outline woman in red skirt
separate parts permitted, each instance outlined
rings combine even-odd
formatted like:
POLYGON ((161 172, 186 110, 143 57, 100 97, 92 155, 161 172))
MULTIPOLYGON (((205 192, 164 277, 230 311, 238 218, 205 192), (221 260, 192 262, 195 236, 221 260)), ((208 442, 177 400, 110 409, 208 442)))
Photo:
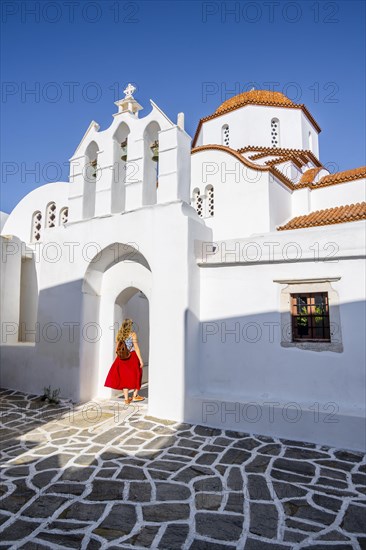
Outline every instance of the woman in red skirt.
POLYGON ((104 385, 113 389, 119 390, 123 390, 125 400, 125 404, 129 404, 133 401, 143 401, 145 398, 137 394, 141 387, 143 362, 138 344, 136 333, 132 331, 133 322, 130 318, 123 321, 123 322, 117 334, 116 340, 117 342, 116 353, 120 341, 125 340, 127 348, 130 352, 130 357, 126 360, 122 360, 117 356, 110 369, 104 385), (134 389, 133 397, 129 398, 129 389, 134 389))

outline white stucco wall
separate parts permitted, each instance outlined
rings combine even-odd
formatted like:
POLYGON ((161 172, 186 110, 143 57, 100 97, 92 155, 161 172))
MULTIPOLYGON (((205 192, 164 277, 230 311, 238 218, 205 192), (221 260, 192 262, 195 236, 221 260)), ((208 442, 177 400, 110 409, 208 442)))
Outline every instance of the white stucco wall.
POLYGON ((9 215, 9 214, 2 211, 0 211, 0 232, 2 232, 2 230, 9 215))
POLYGON ((270 227, 270 231, 275 231, 277 227, 290 217, 291 217, 292 205, 292 197, 293 193, 281 182, 276 178, 270 175, 269 178, 269 185, 268 189, 269 195, 269 205, 270 227))
MULTIPOLYGON (((365 222, 357 222, 342 225, 269 234, 257 237, 258 261, 229 266, 201 266, 201 348, 198 391, 192 391, 191 415, 196 419, 205 412, 212 411, 204 416, 209 424, 225 426, 230 429, 288 436, 297 434, 300 439, 330 442, 352 448, 364 448, 365 386, 365 341, 361 336, 365 331, 364 262, 365 222), (340 278, 331 285, 339 296, 343 353, 281 347, 280 292, 286 286, 274 281, 286 279, 305 280, 326 277, 340 278), (233 413, 222 416, 223 407, 227 411, 250 402, 262 408, 262 418, 254 422, 242 416, 238 420, 233 413), (303 418, 295 424, 284 420, 281 410, 292 402, 298 406, 303 418), (323 414, 333 412, 329 402, 335 403, 335 422, 314 421, 313 406, 318 407, 323 414), (265 402, 270 402, 277 412, 276 423, 270 422, 265 402), (332 261, 323 261, 334 249, 329 250, 329 243, 335 243, 338 250, 332 261), (302 254, 297 261, 288 261, 288 257, 297 257, 294 242, 302 254), (305 261, 314 257, 315 250, 319 250, 318 262, 305 261)), ((248 240, 239 241, 241 250, 245 250, 248 240)), ((220 262, 220 253, 218 249, 216 261, 220 262)), ((229 249, 233 243, 227 243, 229 249)))
POLYGON ((33 213, 39 210, 42 214, 42 227, 41 231, 43 236, 44 231, 51 231, 54 229, 45 229, 46 215, 46 209, 48 204, 52 201, 56 203, 56 225, 59 225, 59 213, 62 208, 68 205, 68 183, 64 182, 55 182, 47 184, 41 186, 32 191, 23 198, 16 206, 10 214, 6 221, 2 230, 2 235, 15 235, 20 239, 26 243, 31 243, 32 223, 32 219, 33 213))
POLYGON ((20 304, 21 261, 22 253, 21 241, 17 238, 12 236, 6 237, 0 236, 1 248, 0 252, 1 266, 1 302, 0 306, 1 316, 1 325, 2 331, 1 342, 12 343, 18 341, 18 331, 20 304))
MULTIPOLYGON (((205 193, 206 186, 210 184, 214 187, 214 216, 204 220, 208 227, 212 228, 215 239, 226 239, 249 235, 255 233, 269 230, 269 172, 258 172, 244 165, 241 161, 224 151, 212 150, 206 150, 192 155, 191 198, 194 190, 199 187, 202 197, 205 193)), ((204 208, 207 201, 204 197, 204 208)))
POLYGON ((366 201, 366 178, 356 180, 329 186, 317 189, 312 189, 310 192, 311 211, 313 211, 362 202, 366 201))

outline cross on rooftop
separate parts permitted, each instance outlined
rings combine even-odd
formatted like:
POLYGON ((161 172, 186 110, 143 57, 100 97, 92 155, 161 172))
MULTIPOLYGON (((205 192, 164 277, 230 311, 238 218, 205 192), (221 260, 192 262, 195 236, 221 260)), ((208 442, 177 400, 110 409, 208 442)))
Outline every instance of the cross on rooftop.
POLYGON ((132 94, 135 92, 136 89, 130 82, 124 91, 125 95, 125 99, 128 98, 133 98, 132 94))

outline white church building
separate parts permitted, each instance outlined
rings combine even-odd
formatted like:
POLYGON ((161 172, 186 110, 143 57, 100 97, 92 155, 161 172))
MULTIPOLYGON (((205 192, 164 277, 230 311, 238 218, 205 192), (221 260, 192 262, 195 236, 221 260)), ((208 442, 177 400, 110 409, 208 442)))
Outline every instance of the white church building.
POLYGON ((120 395, 103 386, 106 375, 115 357, 115 334, 123 318, 133 318, 144 361, 144 381, 148 381, 148 412, 152 416, 245 432, 270 435, 361 450, 365 448, 365 196, 366 166, 331 174, 319 159, 319 126, 305 106, 294 103, 281 93, 253 89, 224 101, 214 113, 200 120, 193 141, 184 129, 184 115, 180 112, 175 123, 152 101, 149 115, 139 116, 142 108, 133 96, 134 88, 129 84, 108 129, 101 131, 97 122, 92 121, 71 158, 69 182, 47 183, 28 194, 2 222, 1 386, 41 395, 45 386, 61 390, 61 396, 77 402, 120 395))

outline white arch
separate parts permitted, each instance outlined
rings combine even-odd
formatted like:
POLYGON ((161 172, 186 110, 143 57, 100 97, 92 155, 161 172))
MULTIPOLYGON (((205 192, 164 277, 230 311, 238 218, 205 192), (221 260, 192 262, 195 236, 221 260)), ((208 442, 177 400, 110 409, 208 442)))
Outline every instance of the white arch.
POLYGON ((130 128, 128 124, 126 122, 122 121, 118 126, 113 134, 113 140, 117 141, 119 143, 125 139, 130 133, 130 128))
MULTIPOLYGON (((77 155, 75 155, 76 151, 74 154, 78 159, 81 155, 87 156, 90 149, 90 146, 94 147, 95 146, 97 151, 98 151, 103 149, 100 142, 102 141, 102 137, 99 135, 97 135, 92 137, 92 139, 88 142, 83 143, 83 146, 78 150, 77 148, 77 155)), ((90 140, 91 136, 89 136, 90 140)))
POLYGON ((136 289, 141 290, 148 299, 150 305, 152 294, 152 273, 145 267, 136 263, 131 263, 121 262, 112 267, 104 274, 101 289, 100 307, 99 322, 102 329, 102 335, 99 348, 99 364, 97 384, 99 394, 107 396, 111 395, 111 390, 103 386, 105 378, 114 359, 115 344, 113 327, 114 323, 114 309, 117 298, 124 292, 123 300, 126 302, 136 293, 136 289))

